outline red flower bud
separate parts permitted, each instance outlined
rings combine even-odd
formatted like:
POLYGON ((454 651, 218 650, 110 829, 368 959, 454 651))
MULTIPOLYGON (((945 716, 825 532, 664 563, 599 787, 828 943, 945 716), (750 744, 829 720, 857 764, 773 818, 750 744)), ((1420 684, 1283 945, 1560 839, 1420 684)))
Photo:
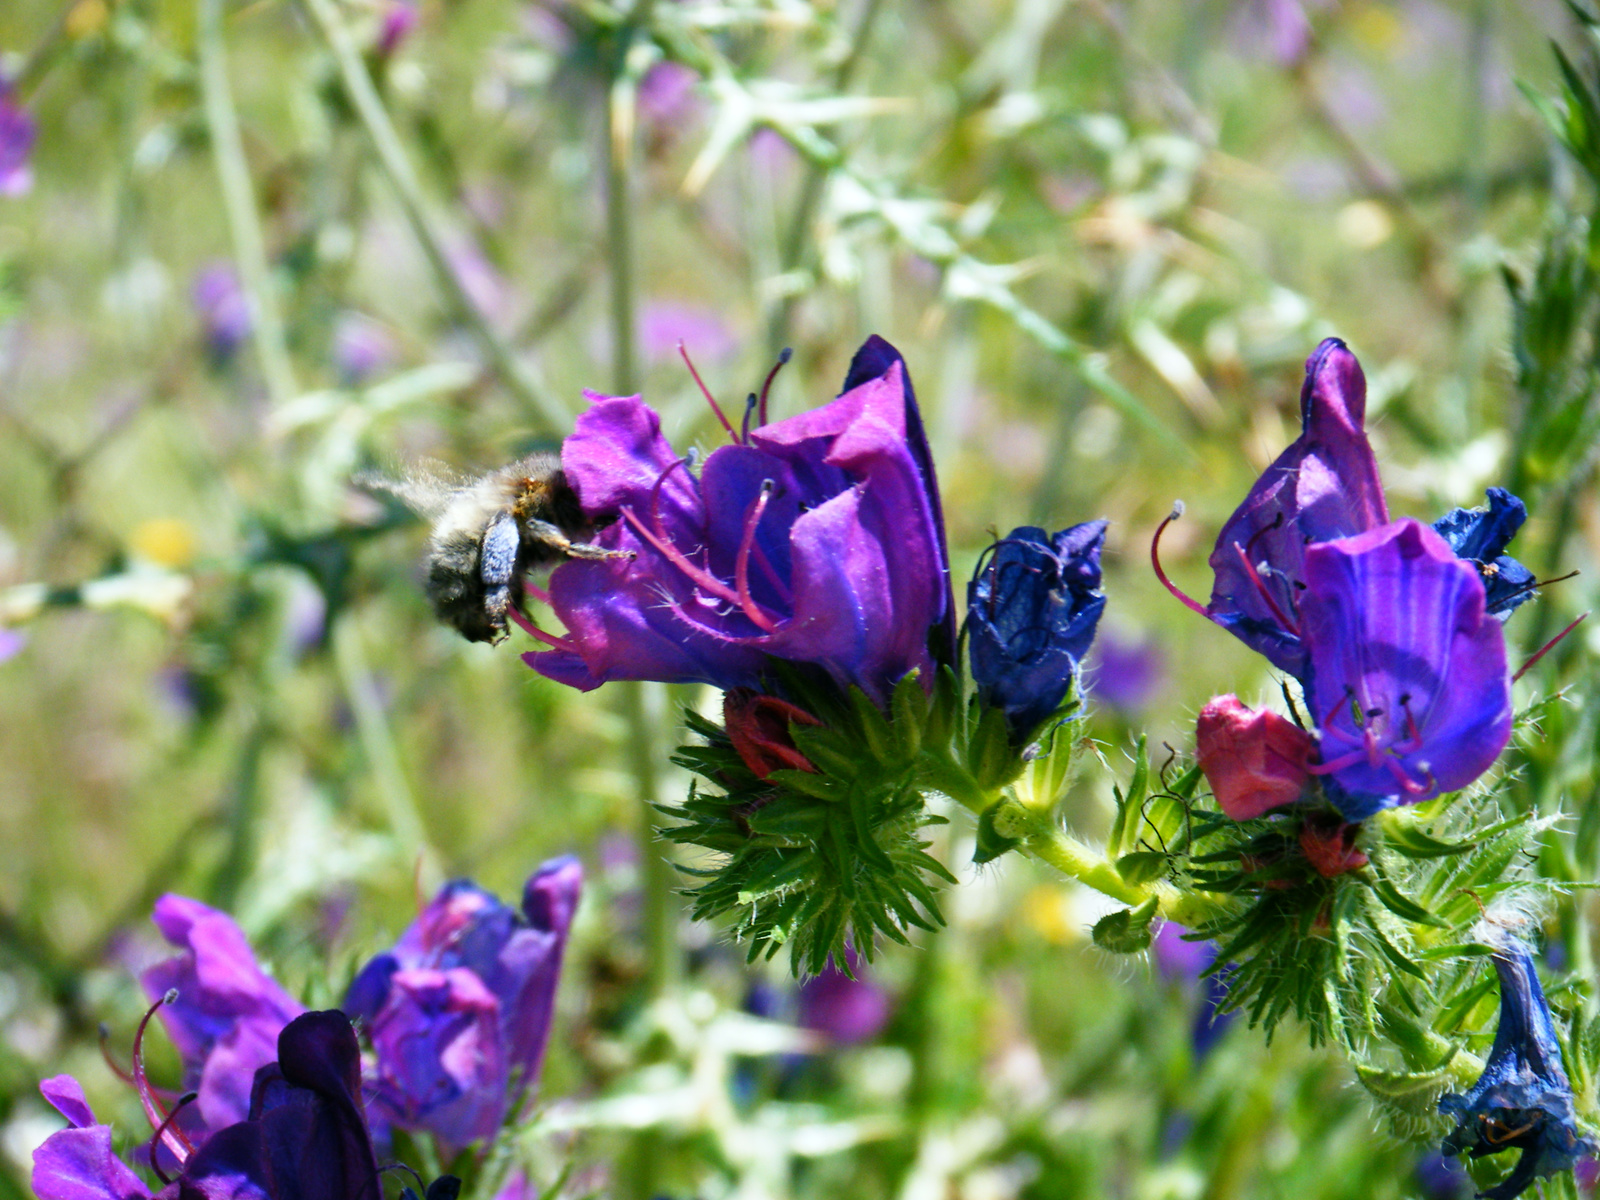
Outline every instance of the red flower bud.
POLYGON ((816 769, 796 747, 790 733, 790 724, 820 726, 821 722, 809 713, 782 700, 747 689, 732 689, 724 695, 724 722, 733 746, 747 767, 762 780, 777 769, 796 769, 814 773, 816 769))
POLYGON ((1308 777, 1307 765, 1314 745, 1310 735, 1285 718, 1268 710, 1253 711, 1231 694, 1213 698, 1199 713, 1197 725, 1197 755, 1202 769, 1223 812, 1238 821, 1254 819, 1273 808, 1292 803, 1300 797, 1308 777))

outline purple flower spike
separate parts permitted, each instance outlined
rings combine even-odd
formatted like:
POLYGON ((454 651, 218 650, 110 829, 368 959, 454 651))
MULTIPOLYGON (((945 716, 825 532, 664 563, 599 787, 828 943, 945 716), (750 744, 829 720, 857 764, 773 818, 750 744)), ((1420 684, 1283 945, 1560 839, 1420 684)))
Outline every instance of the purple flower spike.
POLYGON ((1478 1195, 1489 1200, 1509 1200, 1522 1194, 1537 1178, 1572 1168, 1580 1158, 1600 1151, 1594 1138, 1581 1134, 1577 1126, 1572 1089, 1562 1063, 1559 1040, 1529 952, 1523 944, 1504 936, 1491 959, 1500 981, 1500 1017, 1491 1051, 1479 1081, 1466 1093, 1445 1095, 1439 1102, 1440 1113, 1456 1118, 1457 1126, 1442 1143, 1444 1154, 1475 1158, 1517 1148, 1523 1153, 1506 1179, 1478 1195))
POLYGON ((243 932, 230 917, 195 900, 169 893, 158 900, 151 917, 165 938, 184 953, 149 968, 141 976, 142 987, 152 1003, 174 988, 178 1000, 159 1009, 159 1015, 184 1064, 185 1086, 199 1091, 197 1107, 206 1128, 215 1130, 245 1119, 256 1069, 275 1059, 281 1030, 305 1009, 259 968, 243 932))
POLYGON ((33 175, 29 160, 36 137, 36 124, 31 114, 14 99, 10 86, 0 80, 0 196, 21 196, 31 188, 33 175))
POLYGON ((1310 357, 1301 397, 1303 432, 1264 473, 1222 529, 1209 562, 1216 576, 1211 600, 1204 613, 1284 671, 1302 678, 1308 661, 1297 612, 1298 585, 1304 581, 1304 558, 1308 544, 1359 534, 1389 521, 1373 453, 1364 432, 1365 380, 1360 365, 1341 340, 1329 338, 1310 357))
POLYGON ((1307 701, 1320 731, 1321 763, 1310 769, 1333 780, 1332 797, 1347 819, 1354 822, 1396 803, 1413 803, 1464 787, 1488 769, 1511 737, 1511 691, 1502 626, 1485 613, 1485 592, 1473 567, 1457 558, 1439 534, 1414 519, 1405 519, 1354 537, 1313 545, 1304 554, 1304 589, 1299 608, 1310 658, 1307 701))
POLYGON ((430 1130, 452 1149, 492 1137, 521 1093, 537 1078, 549 1036, 562 957, 581 891, 582 869, 576 858, 564 857, 546 863, 527 881, 521 915, 472 883, 461 879, 447 884, 389 952, 375 957, 357 976, 346 995, 346 1010, 367 1021, 377 1057, 373 1079, 377 1112, 401 1128, 430 1130))
MULTIPOLYGON (((564 563, 551 576, 550 595, 569 636, 548 639, 557 649, 523 656, 542 675, 584 690, 622 678, 709 683, 724 689, 759 686, 767 656, 820 666, 840 685, 856 685, 881 705, 898 679, 917 669, 930 686, 934 659, 948 663, 954 644, 948 564, 931 461, 902 358, 876 337, 859 350, 841 396, 822 408, 746 432, 723 420, 733 443, 712 452, 698 478, 661 436, 658 417, 637 398, 597 397, 563 447, 563 466, 588 518, 607 525, 594 541, 630 557, 564 563)), ((764 400, 747 415, 764 416, 764 400)))
POLYGON ((1526 508, 1521 500, 1503 488, 1488 488, 1488 509, 1455 509, 1432 524, 1433 529, 1441 535, 1457 556, 1475 564, 1485 585, 1487 612, 1503 621, 1517 607, 1533 597, 1535 576, 1528 568, 1503 552, 1526 519, 1526 508))

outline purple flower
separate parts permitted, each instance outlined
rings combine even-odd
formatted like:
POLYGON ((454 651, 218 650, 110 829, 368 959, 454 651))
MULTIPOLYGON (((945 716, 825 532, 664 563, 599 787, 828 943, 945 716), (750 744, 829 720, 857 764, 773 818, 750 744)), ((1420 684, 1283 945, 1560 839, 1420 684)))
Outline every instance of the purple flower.
POLYGON ((0 625, 0 662, 4 662, 18 654, 26 647, 28 638, 25 632, 0 625))
POLYGON ((582 866, 570 856, 545 863, 526 883, 521 915, 467 880, 449 882, 391 950, 372 959, 352 983, 346 997, 346 1010, 367 1021, 376 1055, 374 1079, 376 1111, 401 1128, 430 1130, 452 1149, 495 1136, 510 1106, 538 1076, 551 1024, 562 955, 581 889, 582 866))
POLYGON ((658 416, 637 399, 597 396, 563 447, 563 465, 589 519, 607 524, 595 541, 631 557, 563 563, 551 577, 552 606, 569 631, 565 638, 545 637, 556 649, 523 656, 541 674, 586 691, 610 680, 703 681, 725 689, 760 685, 768 657, 818 665, 840 685, 857 685, 881 705, 898 679, 916 669, 930 683, 934 662, 953 658, 953 612, 941 514, 931 460, 903 360, 889 344, 873 337, 856 354, 841 397, 819 409, 767 425, 763 401, 745 416, 760 416, 758 428, 739 430, 723 419, 732 442, 711 453, 698 476, 662 437, 658 416))
POLYGON ((1166 657, 1159 641, 1152 639, 1126 640, 1111 630, 1098 634, 1091 660, 1091 668, 1086 677, 1087 688, 1095 699, 1125 713, 1134 713, 1144 708, 1163 688, 1167 678, 1166 657))
POLYGON ((652 66, 640 80, 637 96, 638 109, 643 119, 669 133, 693 120, 702 105, 695 94, 700 78, 695 71, 676 62, 662 61, 652 66))
POLYGON ((386 371, 392 366, 395 358, 395 348, 393 340, 381 324, 359 313, 345 312, 337 320, 333 331, 332 357, 342 381, 349 385, 358 384, 386 371))
POLYGON ((1197 1061, 1206 1055, 1238 1016, 1234 1011, 1219 1011, 1228 994, 1227 976, 1232 967, 1206 974, 1215 961, 1217 948, 1215 942, 1186 940, 1184 935, 1189 931, 1168 921, 1156 933, 1151 946, 1154 961, 1163 979, 1199 991, 1199 1001, 1190 1033, 1192 1050, 1197 1061))
POLYGON ((1244 52, 1255 57, 1266 58, 1285 68, 1293 67, 1301 61, 1309 48, 1312 31, 1309 20, 1299 0, 1248 0, 1237 12, 1235 20, 1237 41, 1244 52))
POLYGON ((186 1087, 198 1091, 197 1110, 207 1129, 215 1130, 245 1119, 249 1109, 252 1084, 257 1070, 275 1058, 281 1030, 305 1009, 259 968, 243 932, 230 917, 195 900, 169 893, 158 900, 151 917, 164 937, 184 953, 144 970, 140 983, 152 1002, 175 988, 178 999, 159 1010, 164 1026, 183 1059, 186 1087))
POLYGON ((1019 527, 982 556, 968 590, 967 635, 969 639, 972 676, 984 705, 1003 709, 1013 743, 1023 745, 1062 704, 1071 691, 1105 605, 1101 584, 1100 559, 1107 523, 1103 519, 1076 525, 1051 536, 1038 527, 1019 527))
POLYGON ((390 0, 383 11, 376 49, 379 56, 385 58, 392 56, 402 43, 409 37, 420 21, 420 11, 416 0, 390 0))
POLYGON ((200 318, 206 346, 215 361, 224 362, 234 355, 250 335, 252 328, 250 305, 232 265, 218 259, 204 267, 195 278, 192 290, 193 303, 200 318))
POLYGON ((1527 947, 1505 937, 1490 960, 1500 980, 1500 1018, 1488 1061, 1478 1082, 1464 1094, 1448 1094, 1439 1101, 1440 1113, 1456 1118, 1457 1126, 1442 1143, 1444 1154, 1477 1158, 1515 1148, 1523 1151, 1515 1167, 1503 1181, 1479 1195, 1490 1200, 1508 1200, 1521 1194, 1538 1178, 1572 1168, 1581 1157, 1597 1153, 1597 1142, 1577 1129, 1571 1085, 1563 1067, 1558 1036, 1527 947))
POLYGON ((1404 519, 1355 537, 1314 544, 1304 554, 1304 585, 1299 611, 1310 656, 1307 701, 1319 731, 1321 762, 1310 770, 1332 779, 1331 798, 1349 820, 1360 820, 1380 808, 1425 800, 1466 786, 1490 766, 1509 740, 1512 722, 1511 687, 1502 628, 1485 610, 1485 592, 1472 565, 1457 558, 1440 535, 1414 519, 1404 519))
POLYGON ((645 304, 641 309, 639 321, 640 343, 646 357, 653 362, 664 361, 676 355, 680 343, 696 358, 725 359, 739 349, 737 337, 719 312, 711 307, 676 301, 658 301, 645 304))
POLYGON ((1433 523, 1433 529, 1439 533, 1457 556, 1474 564, 1482 578, 1486 594, 1486 611, 1504 621, 1516 607, 1533 597, 1535 578, 1532 571, 1503 552, 1526 519, 1526 508, 1521 500, 1505 489, 1489 488, 1486 493, 1489 504, 1486 509, 1455 509, 1433 523))
POLYGON ((881 987, 870 980, 853 949, 846 950, 850 974, 831 963, 821 972, 800 986, 798 1023, 801 1027, 821 1033, 835 1043, 850 1044, 869 1040, 877 1036, 887 1024, 891 1014, 890 997, 881 987))
MULTIPOLYGON (((305 1013, 286 1025, 277 1041, 276 1060, 262 1066, 255 1076, 247 1118, 217 1131, 196 1147, 169 1133, 162 1137, 180 1163, 180 1174, 156 1194, 157 1200, 382 1200, 382 1184, 360 1101, 359 1049, 348 1019, 338 1011, 305 1013)), ((111 1150, 111 1127, 96 1123, 76 1081, 61 1075, 40 1085, 44 1095, 68 1120, 71 1127, 48 1138, 35 1152, 32 1185, 39 1200, 152 1200, 152 1192, 111 1150)))
POLYGON ((21 196, 31 188, 33 176, 29 160, 36 137, 36 125, 32 116, 14 97, 11 86, 0 80, 0 196, 21 196))

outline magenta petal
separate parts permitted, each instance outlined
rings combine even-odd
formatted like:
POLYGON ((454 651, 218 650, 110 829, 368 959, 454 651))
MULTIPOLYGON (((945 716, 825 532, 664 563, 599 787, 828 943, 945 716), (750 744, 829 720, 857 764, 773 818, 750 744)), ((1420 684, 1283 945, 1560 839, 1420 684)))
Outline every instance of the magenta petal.
POLYGON ((1321 760, 1346 798, 1335 797, 1352 820, 1396 803, 1412 803, 1467 786, 1490 767, 1509 740, 1512 723, 1511 688, 1502 626, 1485 612, 1485 591, 1472 564, 1457 559, 1446 542, 1428 526, 1408 518, 1353 537, 1315 545, 1305 551, 1306 585, 1300 608, 1311 673, 1310 703, 1321 734, 1321 760), (1359 727, 1353 709, 1363 713, 1359 727))
POLYGON ((73 1076, 62 1074, 42 1081, 39 1086, 42 1096, 75 1128, 84 1128, 97 1123, 80 1084, 73 1076))
POLYGON ((592 516, 614 516, 624 507, 633 507, 641 518, 648 518, 653 496, 658 495, 663 520, 671 525, 686 519, 698 522, 701 518, 701 506, 689 472, 677 466, 681 459, 661 433, 659 416, 636 397, 610 397, 586 391, 591 407, 577 418, 573 434, 562 443, 562 464, 569 483, 579 495, 584 512, 592 516))
POLYGON ((1210 562, 1216 578, 1207 614, 1281 669, 1300 676, 1308 660, 1295 623, 1299 584, 1303 582, 1306 545, 1357 534, 1389 521, 1373 454, 1364 432, 1365 380, 1358 362, 1338 338, 1324 340, 1308 361, 1301 401, 1303 432, 1264 473, 1220 532, 1210 562), (1259 584, 1244 564, 1256 566, 1259 584))

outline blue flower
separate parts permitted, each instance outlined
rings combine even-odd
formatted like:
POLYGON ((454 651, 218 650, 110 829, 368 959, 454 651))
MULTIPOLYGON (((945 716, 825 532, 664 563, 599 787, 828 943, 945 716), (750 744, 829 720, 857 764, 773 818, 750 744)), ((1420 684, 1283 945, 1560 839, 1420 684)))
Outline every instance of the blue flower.
POLYGON ((1077 677, 1080 664, 1091 643, 1106 600, 1101 588, 1100 558, 1107 522, 1102 520, 1083 523, 1051 535, 1036 527, 1019 527, 983 556, 968 589, 968 622, 972 676, 984 704, 1003 709, 1013 743, 1024 743, 1062 704, 1077 677))
POLYGON ((1533 597, 1535 575, 1518 561, 1504 554, 1504 550, 1526 519, 1526 510, 1522 501, 1504 488, 1489 488, 1486 493, 1489 504, 1487 509, 1455 509, 1433 523, 1433 527, 1445 540, 1459 558, 1473 562, 1479 571, 1486 591, 1486 612, 1504 621, 1516 607, 1533 597))
POLYGON ((1549 1007, 1542 993, 1531 957, 1526 947, 1508 939, 1490 959, 1500 979, 1500 1019, 1489 1058, 1478 1082, 1465 1094, 1448 1094, 1439 1101, 1440 1112, 1456 1118, 1457 1126, 1446 1138, 1441 1149, 1448 1155, 1476 1158, 1514 1148, 1523 1151, 1518 1163, 1503 1181, 1478 1195, 1489 1200, 1509 1200, 1523 1193, 1535 1179, 1572 1168, 1579 1158, 1596 1153, 1597 1143, 1577 1129, 1571 1085, 1562 1065, 1561 1052, 1549 1007))

